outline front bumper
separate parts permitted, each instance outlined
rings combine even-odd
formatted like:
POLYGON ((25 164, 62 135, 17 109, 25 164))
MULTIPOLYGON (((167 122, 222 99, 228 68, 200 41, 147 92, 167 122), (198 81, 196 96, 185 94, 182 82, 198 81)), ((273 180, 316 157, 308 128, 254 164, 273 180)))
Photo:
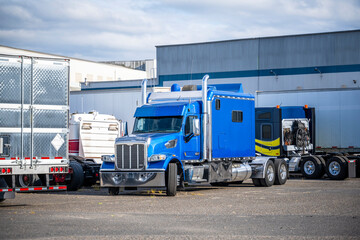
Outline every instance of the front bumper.
POLYGON ((165 171, 153 172, 145 171, 147 172, 100 172, 100 183, 101 187, 165 187, 165 171))

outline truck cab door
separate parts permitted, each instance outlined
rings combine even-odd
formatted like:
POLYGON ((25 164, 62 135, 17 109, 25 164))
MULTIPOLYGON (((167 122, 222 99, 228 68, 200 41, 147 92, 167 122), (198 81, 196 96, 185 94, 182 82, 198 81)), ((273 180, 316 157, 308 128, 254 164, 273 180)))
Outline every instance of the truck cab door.
POLYGON ((188 115, 186 119, 184 129, 184 133, 183 140, 184 138, 183 153, 183 159, 186 160, 196 160, 200 159, 200 135, 196 133, 196 129, 194 129, 194 123, 195 119, 198 119, 198 116, 194 115, 188 115))

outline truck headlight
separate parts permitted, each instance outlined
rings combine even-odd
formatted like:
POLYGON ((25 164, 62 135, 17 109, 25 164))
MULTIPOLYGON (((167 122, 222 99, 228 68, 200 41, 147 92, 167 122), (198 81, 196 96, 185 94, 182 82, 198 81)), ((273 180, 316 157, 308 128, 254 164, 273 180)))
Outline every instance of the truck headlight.
POLYGON ((115 158, 114 155, 102 155, 101 158, 102 161, 105 162, 115 162, 115 158))
POLYGON ((169 141, 165 143, 165 147, 169 149, 169 148, 173 148, 176 147, 177 143, 177 139, 172 139, 174 140, 169 140, 169 141))
POLYGON ((166 159, 166 155, 162 154, 156 154, 152 155, 149 159, 149 162, 152 162, 164 160, 166 159))

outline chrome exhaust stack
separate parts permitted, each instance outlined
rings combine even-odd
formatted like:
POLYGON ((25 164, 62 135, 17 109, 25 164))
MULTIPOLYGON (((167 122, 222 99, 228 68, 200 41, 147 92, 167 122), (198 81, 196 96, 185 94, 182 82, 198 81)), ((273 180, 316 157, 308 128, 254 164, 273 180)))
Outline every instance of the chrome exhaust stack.
POLYGON ((208 107, 207 100, 208 84, 207 84, 209 77, 210 76, 206 74, 202 79, 202 105, 203 103, 202 110, 203 108, 202 115, 202 127, 203 131, 202 146, 203 154, 202 158, 203 160, 207 160, 208 158, 208 150, 207 141, 208 135, 207 137, 208 119, 208 107))
POLYGON ((147 81, 148 81, 147 79, 143 79, 142 83, 141 84, 142 100, 142 105, 144 105, 148 102, 146 102, 147 100, 147 81))

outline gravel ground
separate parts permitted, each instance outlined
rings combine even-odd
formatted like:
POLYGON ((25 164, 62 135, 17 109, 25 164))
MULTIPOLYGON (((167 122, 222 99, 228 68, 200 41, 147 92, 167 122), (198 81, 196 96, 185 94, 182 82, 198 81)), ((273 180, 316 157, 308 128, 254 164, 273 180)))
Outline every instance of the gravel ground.
POLYGON ((194 188, 189 188, 185 191, 178 192, 177 197, 167 197, 163 192, 152 190, 122 193, 118 196, 108 196, 107 189, 86 188, 76 192, 28 193, 18 193, 14 199, 0 203, 0 239, 97 239, 101 238, 116 239, 360 239, 360 178, 341 181, 290 179, 285 185, 266 188, 254 187, 250 181, 227 187, 217 187, 205 186, 194 188))

